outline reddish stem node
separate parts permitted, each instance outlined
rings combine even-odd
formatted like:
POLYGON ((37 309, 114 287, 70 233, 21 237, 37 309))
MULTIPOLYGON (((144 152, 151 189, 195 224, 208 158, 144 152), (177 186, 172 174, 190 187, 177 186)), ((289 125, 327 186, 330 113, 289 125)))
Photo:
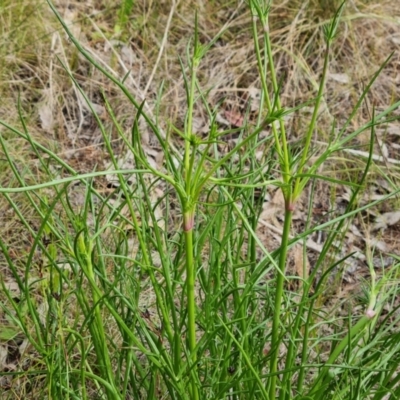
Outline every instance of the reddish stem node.
POLYGON ((286 208, 288 212, 289 211, 291 212, 295 211, 296 206, 295 203, 296 202, 289 202, 291 201, 287 202, 286 208))
POLYGON ((192 212, 187 212, 189 213, 184 213, 184 219, 183 228, 185 232, 187 232, 193 229, 194 225, 194 213, 192 212))
POLYGON ((370 309, 368 309, 365 314, 369 319, 372 319, 376 314, 376 312, 374 310, 370 309))

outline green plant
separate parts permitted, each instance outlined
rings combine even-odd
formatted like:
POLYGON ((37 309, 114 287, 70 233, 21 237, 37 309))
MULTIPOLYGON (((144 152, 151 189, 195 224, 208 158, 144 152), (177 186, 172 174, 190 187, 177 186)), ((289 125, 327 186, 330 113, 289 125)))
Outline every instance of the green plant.
POLYGON ((23 278, 4 240, 0 240, 1 249, 20 290, 18 300, 8 291, 2 306, 12 326, 17 326, 40 357, 27 371, 12 374, 46 377, 40 395, 55 398, 89 398, 254 399, 317 399, 327 395, 331 398, 381 398, 386 394, 398 395, 398 342, 398 306, 380 319, 382 308, 395 295, 398 265, 376 277, 372 257, 368 257, 371 279, 366 287, 365 312, 339 319, 315 305, 334 269, 341 266, 352 254, 334 257, 325 265, 334 243, 346 230, 346 223, 360 213, 400 193, 400 188, 373 202, 357 207, 357 200, 373 161, 374 129, 398 117, 390 115, 400 105, 399 101, 350 134, 347 129, 385 64, 375 73, 342 127, 332 130, 331 141, 324 147, 316 148, 313 142, 328 69, 331 44, 337 34, 344 2, 325 29, 326 51, 316 99, 291 109, 283 108, 268 26, 271 3, 254 0, 250 1, 254 44, 262 90, 257 123, 245 120, 241 128, 220 130, 216 121, 220 104, 211 107, 197 77, 200 63, 219 36, 206 44, 201 44, 196 16, 193 38, 187 48, 187 61, 181 60, 181 71, 187 95, 187 109, 182 129, 171 124, 165 136, 159 124, 160 117, 152 118, 132 95, 126 85, 99 64, 71 32, 53 5, 49 4, 78 51, 128 98, 135 115, 129 136, 125 132, 105 91, 102 92, 105 109, 115 132, 135 161, 134 169, 120 168, 107 128, 72 72, 62 64, 99 126, 113 169, 80 174, 49 149, 35 141, 26 128, 21 107, 19 111, 23 130, 19 130, 0 120, 2 126, 29 144, 48 180, 33 185, 15 165, 6 140, 0 135, 0 143, 16 186, 0 189, 31 239, 31 246, 23 266, 23 278), (345 212, 313 227, 310 218, 305 229, 291 238, 292 217, 302 192, 319 180, 350 187, 352 192, 345 212), (319 171, 332 155, 343 150, 362 132, 370 130, 369 156, 362 174, 352 182, 321 175, 319 171), (280 246, 271 253, 257 234, 264 194, 270 186, 278 186, 284 197, 284 222, 280 246), (314 232, 327 230, 327 238, 311 273, 294 278, 287 274, 288 249, 304 242, 314 232), (312 103, 314 109, 300 146, 294 147, 286 135, 284 117, 312 103), (149 161, 141 134, 141 118, 158 141, 165 161, 156 167, 149 161), (101 177, 112 174, 118 178, 117 198, 105 197, 97 188, 101 177), (195 107, 203 107, 211 126, 205 137, 193 131, 195 107), (234 147, 222 155, 218 147, 230 133, 239 135, 234 147), (79 205, 71 200, 72 182, 79 182, 84 197, 79 205), (322 324, 333 326, 334 332, 326 338, 320 336, 322 324), (270 124, 273 133, 262 139, 258 135, 270 124), (21 208, 18 196, 23 196, 30 209, 21 208), (154 189, 161 186, 163 194, 155 198, 154 189), (300 281, 295 291, 285 284, 300 281), (33 213, 37 222, 33 229, 30 219, 33 213), (263 32, 259 42, 259 23, 263 32))
MULTIPOLYGON (((282 118, 279 125, 272 125, 274 141, 282 175, 282 190, 285 202, 285 215, 281 246, 279 250, 279 269, 276 276, 276 290, 271 342, 270 372, 271 376, 267 383, 270 398, 276 398, 276 384, 278 373, 278 361, 280 344, 286 332, 291 335, 287 353, 285 370, 279 394, 279 399, 287 399, 292 396, 291 379, 293 375, 294 356, 301 324, 300 317, 294 320, 292 329, 282 328, 282 302, 287 260, 287 253, 292 217, 297 201, 310 179, 323 178, 317 175, 317 170, 330 155, 342 148, 354 138, 359 132, 342 137, 347 126, 367 92, 368 88, 364 92, 345 125, 339 132, 337 136, 314 162, 312 166, 307 166, 312 150, 310 146, 313 138, 321 100, 323 96, 329 61, 331 43, 337 35, 338 27, 345 2, 343 2, 332 20, 324 29, 326 44, 325 59, 319 86, 311 119, 303 139, 303 146, 299 154, 294 154, 288 143, 282 118)), ((275 112, 283 114, 284 110, 281 105, 278 82, 274 68, 268 25, 270 3, 251 1, 251 5, 253 13, 253 34, 259 69, 268 114, 275 112), (257 35, 257 18, 264 30, 263 51, 265 57, 263 61, 257 35), (271 82, 271 89, 267 83, 268 76, 271 82), (265 73, 269 68, 269 76, 265 73)), ((336 348, 326 364, 333 364, 346 347, 372 319, 379 290, 373 285, 371 289, 367 315, 351 328, 348 335, 336 348)), ((308 280, 304 275, 304 292, 299 307, 300 311, 308 296, 312 281, 318 268, 315 268, 314 272, 308 280)), ((326 388, 327 384, 321 384, 330 368, 323 368, 317 377, 315 383, 310 392, 312 396, 320 385, 326 388)), ((353 196, 350 202, 351 207, 364 180, 369 168, 371 158, 366 166, 364 175, 359 184, 355 185, 349 182, 339 182, 353 186, 353 196)), ((373 150, 373 130, 376 122, 375 117, 370 121, 371 135, 370 155, 373 150)), ((301 372, 297 389, 299 393, 303 392, 303 376, 301 372)), ((332 242, 333 237, 327 243, 327 249, 332 242)), ((307 347, 306 339, 302 346, 307 347)), ((307 352, 303 348, 303 356, 307 352)), ((382 279, 381 285, 386 281, 382 279)), ((374 80, 369 83, 370 87, 374 80)))

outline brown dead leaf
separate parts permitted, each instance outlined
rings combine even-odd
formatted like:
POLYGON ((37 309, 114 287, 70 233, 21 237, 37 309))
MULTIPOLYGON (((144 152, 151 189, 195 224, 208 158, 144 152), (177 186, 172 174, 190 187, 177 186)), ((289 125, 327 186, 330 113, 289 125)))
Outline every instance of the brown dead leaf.
POLYGON ((339 83, 346 84, 350 82, 350 76, 344 73, 330 73, 328 77, 335 81, 339 83))
POLYGON ((377 216, 375 223, 373 226, 372 230, 384 229, 388 227, 389 226, 393 225, 400 221, 400 211, 395 211, 391 212, 388 212, 377 216))
POLYGON ((52 100, 49 98, 50 96, 49 90, 45 90, 44 93, 44 98, 43 102, 39 105, 38 110, 38 112, 42 128, 46 131, 52 131, 54 127, 53 108, 52 100))
MULTIPOLYGON (((309 275, 309 271, 310 265, 307 255, 305 260, 304 255, 303 246, 302 246, 298 244, 294 247, 293 251, 294 263, 295 270, 298 276, 304 279, 307 279, 309 275), (304 260, 306 264, 305 266, 304 264, 304 260)), ((302 283, 302 281, 301 280, 300 283, 300 287, 302 283)))

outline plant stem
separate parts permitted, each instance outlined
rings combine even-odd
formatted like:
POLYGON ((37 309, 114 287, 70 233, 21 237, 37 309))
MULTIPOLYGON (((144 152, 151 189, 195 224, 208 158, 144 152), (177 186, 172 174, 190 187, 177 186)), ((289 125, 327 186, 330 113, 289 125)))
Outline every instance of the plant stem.
MULTIPOLYGON (((324 63, 319 87, 315 105, 313 111, 312 117, 306 134, 305 135, 305 140, 300 163, 297 172, 300 176, 302 174, 305 168, 310 151, 310 147, 313 134, 317 119, 325 85, 329 64, 330 41, 328 41, 325 51, 324 63)), ((302 183, 304 180, 298 177, 295 182, 293 192, 296 198, 300 195, 303 189, 302 183)))
POLYGON ((196 325, 195 281, 196 277, 196 271, 194 263, 193 248, 193 239, 194 217, 197 197, 194 195, 196 184, 195 180, 192 175, 194 164, 196 150, 193 140, 193 113, 195 101, 196 79, 196 73, 200 60, 199 51, 197 14, 196 13, 194 35, 193 54, 190 67, 190 84, 188 88, 188 105, 187 120, 185 126, 184 176, 185 184, 185 194, 181 199, 183 210, 183 227, 185 238, 186 260, 186 281, 187 301, 188 321, 187 325, 188 335, 188 343, 190 359, 190 363, 191 399, 198 400, 199 396, 197 383, 196 325))
POLYGON ((270 371, 271 376, 269 382, 269 391, 270 399, 276 398, 276 390, 277 368, 279 352, 280 338, 280 321, 282 302, 284 281, 285 279, 285 271, 289 238, 293 211, 293 207, 291 201, 285 200, 285 217, 281 243, 279 260, 276 283, 276 290, 273 321, 272 329, 271 348, 270 371))
MULTIPOLYGON (((187 300, 188 316, 188 339, 191 362, 193 366, 192 371, 192 375, 197 373, 196 335, 196 322, 195 295, 194 291, 195 287, 195 278, 196 272, 194 267, 193 248, 193 223, 194 215, 193 211, 184 213, 184 221, 186 256, 186 271, 187 275, 186 280, 187 300)), ((192 376, 191 382, 192 390, 192 399, 198 400, 199 396, 195 377, 192 376)))

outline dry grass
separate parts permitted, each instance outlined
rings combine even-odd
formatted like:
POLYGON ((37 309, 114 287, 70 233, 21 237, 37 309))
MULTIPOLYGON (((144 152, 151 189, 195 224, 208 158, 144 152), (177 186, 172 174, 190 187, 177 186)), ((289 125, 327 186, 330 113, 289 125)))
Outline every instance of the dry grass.
MULTIPOLYGON (((166 136, 169 132, 169 122, 182 127, 186 109, 184 85, 178 57, 185 59, 186 48, 193 32, 194 10, 198 11, 200 42, 208 42, 224 28, 219 39, 203 60, 199 74, 203 89, 209 92, 210 107, 220 103, 220 123, 234 126, 243 117, 250 101, 256 97, 260 86, 250 29, 251 17, 244 1, 136 1, 128 21, 118 20, 119 6, 114 1, 106 0, 80 2, 56 0, 55 4, 62 16, 91 55, 114 75, 122 79, 126 75, 127 86, 139 101, 146 99, 147 112, 157 116, 166 136), (163 81, 163 92, 158 92, 163 81)), ((21 127, 17 106, 18 100, 29 132, 38 142, 46 145, 81 173, 104 168, 107 164, 101 134, 82 97, 68 78, 65 68, 71 71, 102 117, 112 136, 116 138, 104 107, 102 91, 112 105, 117 118, 127 130, 133 121, 133 109, 99 72, 91 67, 68 41, 45 2, 38 0, 4 0, 0 6, 0 119, 11 125, 21 127)), ((333 48, 329 78, 318 130, 318 140, 322 145, 327 142, 332 121, 336 120, 339 126, 345 121, 372 75, 393 51, 393 57, 376 82, 353 122, 353 129, 363 125, 374 109, 381 110, 400 98, 400 10, 396 2, 384 0, 379 2, 353 0, 348 2, 340 29, 340 35, 333 48)), ((281 80, 284 106, 293 107, 315 96, 324 51, 322 25, 332 16, 338 1, 315 0, 304 2, 287 0, 273 7, 270 30, 275 53, 278 75, 281 80)), ((400 159, 399 123, 377 132, 376 154, 384 157, 384 161, 371 170, 369 196, 359 202, 367 201, 383 193, 392 185, 398 185, 400 167, 390 161, 400 159)), ((351 235, 344 238, 346 248, 356 248, 362 255, 374 248, 377 240, 385 246, 381 254, 399 251, 399 224, 370 230, 378 214, 399 208, 399 201, 393 201, 355 224, 351 235)), ((15 165, 27 181, 33 183, 49 178, 38 166, 37 159, 27 143, 0 127, 15 165)), ((2 195, 0 202, 2 213, 2 234, 13 249, 16 260, 26 257, 32 239, 11 212, 8 203, 2 195)), ((315 195, 316 219, 336 207, 347 195, 343 188, 327 188, 326 184, 318 187, 315 195)), ((326 173, 338 177, 359 173, 363 165, 359 157, 344 153, 326 167, 326 173)), ((290 140, 296 140, 303 132, 304 121, 311 117, 304 108, 287 121, 290 140)), ((0 156, 1 186, 17 185, 7 162, 0 156)), ((200 108, 196 110, 195 125, 199 132, 207 132, 208 120, 200 108)), ((158 143, 148 132, 143 132, 150 156, 157 160, 158 143)), ((275 237, 267 234, 271 230, 260 227, 260 234, 264 234, 267 248, 276 246, 275 237)), ((365 151, 369 138, 361 137, 354 145, 358 150, 365 151)), ((264 221, 279 230, 279 217, 268 215, 264 221)), ((112 144, 122 159, 126 151, 117 139, 112 144)), ((337 296, 345 299, 349 289, 343 284, 337 296)), ((16 194, 12 200, 23 203, 27 199, 16 194)), ((3 263, 0 268, 4 278, 9 274, 3 263)), ((250 112, 250 119, 257 119, 257 109, 250 112)), ((350 277, 350 288, 359 281, 350 277)))

